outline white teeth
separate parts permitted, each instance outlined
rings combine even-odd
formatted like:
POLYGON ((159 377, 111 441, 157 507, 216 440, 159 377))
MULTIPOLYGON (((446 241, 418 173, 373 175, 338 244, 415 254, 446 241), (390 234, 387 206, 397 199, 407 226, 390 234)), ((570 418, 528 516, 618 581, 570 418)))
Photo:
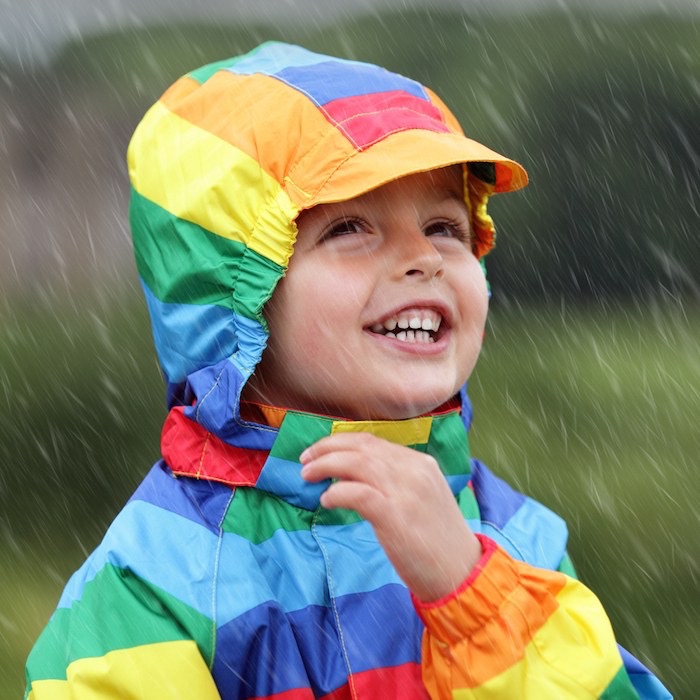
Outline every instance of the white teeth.
MULTIPOLYGON (((402 331, 427 332, 429 331, 433 333, 437 332, 441 325, 442 319, 439 313, 431 309, 421 309, 414 309, 409 312, 403 311, 396 316, 387 319, 381 323, 378 322, 371 325, 369 329, 373 332, 387 335, 387 331, 392 333, 399 329, 402 331)), ((429 340, 419 340, 416 342, 434 342, 434 338, 429 334, 429 340)), ((414 333, 413 338, 422 338, 422 335, 415 335, 414 333)), ((389 337, 398 337, 398 331, 396 336, 392 335, 389 337)), ((409 334, 406 338, 411 338, 409 334)))
POLYGON ((414 330, 410 329, 408 330, 402 330, 396 333, 388 332, 384 336, 388 338, 393 338, 399 341, 414 344, 430 344, 435 342, 435 340, 428 331, 420 330, 414 330))

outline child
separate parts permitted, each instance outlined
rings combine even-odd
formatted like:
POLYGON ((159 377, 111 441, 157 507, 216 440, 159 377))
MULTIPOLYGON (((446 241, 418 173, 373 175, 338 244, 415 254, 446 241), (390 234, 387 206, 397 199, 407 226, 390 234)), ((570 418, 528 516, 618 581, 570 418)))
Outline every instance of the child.
POLYGON ((659 682, 615 642, 607 617, 594 595, 575 579, 566 551, 566 525, 552 512, 509 488, 469 455, 468 432, 471 410, 464 386, 479 353, 489 297, 480 259, 492 248, 494 229, 485 207, 490 194, 522 188, 528 179, 522 167, 464 136, 452 114, 427 87, 374 66, 317 55, 297 47, 269 42, 246 55, 196 70, 175 83, 140 123, 129 148, 134 245, 171 407, 162 434, 162 460, 156 464, 84 566, 72 578, 27 663, 28 698, 409 698, 669 698, 659 682))

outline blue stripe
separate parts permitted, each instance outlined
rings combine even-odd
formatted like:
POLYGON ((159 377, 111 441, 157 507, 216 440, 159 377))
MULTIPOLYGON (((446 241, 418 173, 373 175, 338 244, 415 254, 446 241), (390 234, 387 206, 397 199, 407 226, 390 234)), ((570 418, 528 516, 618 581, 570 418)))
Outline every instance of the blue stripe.
POLYGON ((255 544, 236 534, 226 533, 222 540, 217 588, 222 592, 217 603, 218 624, 222 625, 251 609, 273 600, 286 612, 292 612, 313 605, 323 605, 327 599, 326 559, 317 542, 323 546, 333 572, 343 572, 332 580, 334 595, 341 596, 368 592, 390 584, 403 585, 376 538, 370 524, 364 520, 347 525, 317 527, 314 535, 307 530, 289 531, 280 529, 265 541, 255 544), (225 593, 232 590, 236 591, 235 597, 225 593))
POLYGON ((226 69, 233 73, 243 75, 261 74, 276 77, 295 89, 303 92, 319 106, 336 99, 380 92, 401 91, 428 101, 425 89, 420 83, 367 63, 337 58, 315 53, 301 47, 275 42, 269 42, 226 69))
POLYGON ((319 542, 325 549, 330 562, 333 576, 332 584, 335 596, 342 596, 371 591, 393 583, 403 585, 400 578, 376 538, 373 528, 369 522, 361 520, 350 524, 318 527, 316 533, 319 542))
POLYGON ((497 477, 482 463, 477 460, 472 460, 472 483, 479 508, 482 522, 481 532, 493 539, 515 558, 538 567, 554 570, 558 568, 566 551, 568 531, 564 520, 548 508, 516 491, 505 482, 497 477))
POLYGON ((272 76, 285 68, 292 66, 302 67, 315 65, 329 60, 328 56, 317 54, 301 47, 278 42, 266 42, 256 49, 227 68, 232 73, 243 75, 250 75, 259 73, 272 76))
POLYGON ((208 366, 225 359, 230 359, 246 377, 257 361, 268 336, 258 321, 246 317, 222 306, 206 304, 184 304, 160 301, 150 289, 145 281, 140 279, 149 311, 155 343, 162 369, 169 383, 177 384, 184 381, 188 375, 200 368, 208 366))
POLYGON ((213 674, 222 697, 247 697, 253 693, 257 696, 264 696, 310 685, 315 697, 320 697, 344 685, 347 681, 347 670, 341 651, 335 620, 336 612, 343 632, 343 642, 350 666, 355 672, 419 662, 422 625, 413 608, 407 590, 401 586, 387 586, 369 594, 355 595, 335 598, 335 610, 327 605, 312 606, 287 615, 276 604, 266 604, 255 608, 220 628, 217 633, 218 654, 214 664, 213 674))
POLYGON ((493 539, 507 551, 512 557, 537 567, 556 571, 566 551, 568 532, 565 522, 557 515, 532 499, 527 498, 518 510, 504 526, 500 528, 482 518, 482 532, 493 539))
POLYGON ((631 684, 641 699, 666 700, 673 700, 673 696, 660 681, 660 680, 648 672, 645 674, 630 674, 629 677, 631 684))
POLYGON ((618 644, 617 647, 627 672, 631 674, 651 674, 647 667, 622 646, 618 644))
POLYGON ((67 608, 80 599, 84 588, 108 564, 128 570, 165 591, 207 617, 212 617, 211 575, 218 537, 201 525, 145 502, 136 500, 129 502, 115 520, 99 546, 69 581, 58 604, 58 608, 67 608))
POLYGON ((627 673, 634 688, 641 698, 654 698, 658 700, 672 699, 672 695, 652 673, 649 669, 624 648, 618 644, 618 648, 627 673))
POLYGON ((318 507, 321 494, 330 486, 330 480, 326 480, 316 483, 308 482, 301 477, 301 467, 300 463, 287 460, 269 455, 256 483, 256 488, 275 494, 291 504, 309 510, 314 510, 318 507))
POLYGON ((458 475, 453 475, 445 475, 445 478, 453 494, 457 495, 466 487, 470 479, 470 474, 458 475))
POLYGON ((336 600, 337 609, 343 630, 344 641, 350 665, 354 672, 358 672, 388 666, 395 666, 411 662, 420 662, 423 626, 415 611, 406 588, 402 585, 388 585, 370 593, 345 596, 336 600))
POLYGON ((197 422, 222 440, 239 448, 270 451, 278 433, 277 429, 262 425, 244 422, 240 417, 239 410, 240 394, 244 382, 247 377, 231 357, 192 373, 188 377, 187 391, 183 393, 186 405, 184 415, 191 420, 197 422))
POLYGON ((236 322, 241 322, 230 309, 215 305, 199 305, 170 303, 159 300, 142 278, 141 281, 150 315, 154 339, 161 367, 168 381, 174 383, 183 381, 192 371, 220 360, 233 354, 236 349, 236 322))
POLYGON ((381 92, 401 91, 427 101, 425 89, 417 82, 372 65, 338 60, 331 60, 311 69, 307 67, 290 67, 278 72, 275 77, 305 94, 316 104, 321 106, 334 100, 381 92))
POLYGON ((505 482, 497 477, 481 462, 475 459, 472 462, 472 483, 481 515, 482 520, 490 523, 497 528, 502 528, 525 501, 526 496, 516 491, 505 482))
POLYGON ((219 532, 219 525, 224 515, 232 496, 231 487, 212 481, 181 478, 175 478, 164 461, 160 460, 153 467, 129 500, 139 500, 168 511, 197 523, 201 523, 215 535, 219 532))

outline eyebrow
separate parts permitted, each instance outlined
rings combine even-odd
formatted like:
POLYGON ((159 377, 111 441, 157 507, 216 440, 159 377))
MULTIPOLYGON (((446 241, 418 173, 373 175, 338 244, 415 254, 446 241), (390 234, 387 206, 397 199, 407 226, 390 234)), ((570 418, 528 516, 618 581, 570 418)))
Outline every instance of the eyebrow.
POLYGON ((454 201, 461 205, 468 211, 468 206, 465 200, 464 193, 445 187, 440 190, 443 195, 444 195, 440 201, 454 201))

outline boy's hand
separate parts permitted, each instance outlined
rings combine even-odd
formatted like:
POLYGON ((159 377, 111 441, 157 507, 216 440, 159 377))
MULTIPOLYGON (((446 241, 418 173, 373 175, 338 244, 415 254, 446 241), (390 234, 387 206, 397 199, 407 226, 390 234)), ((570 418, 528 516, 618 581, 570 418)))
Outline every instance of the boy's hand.
POLYGON ((395 444, 367 433, 342 433, 321 439, 301 454, 302 477, 313 483, 327 479, 338 479, 321 495, 321 504, 326 508, 342 508, 354 510, 371 523, 380 543, 402 579, 417 598, 423 601, 433 601, 450 593, 462 583, 481 556, 480 544, 466 523, 454 497, 434 458, 406 447, 395 444))

